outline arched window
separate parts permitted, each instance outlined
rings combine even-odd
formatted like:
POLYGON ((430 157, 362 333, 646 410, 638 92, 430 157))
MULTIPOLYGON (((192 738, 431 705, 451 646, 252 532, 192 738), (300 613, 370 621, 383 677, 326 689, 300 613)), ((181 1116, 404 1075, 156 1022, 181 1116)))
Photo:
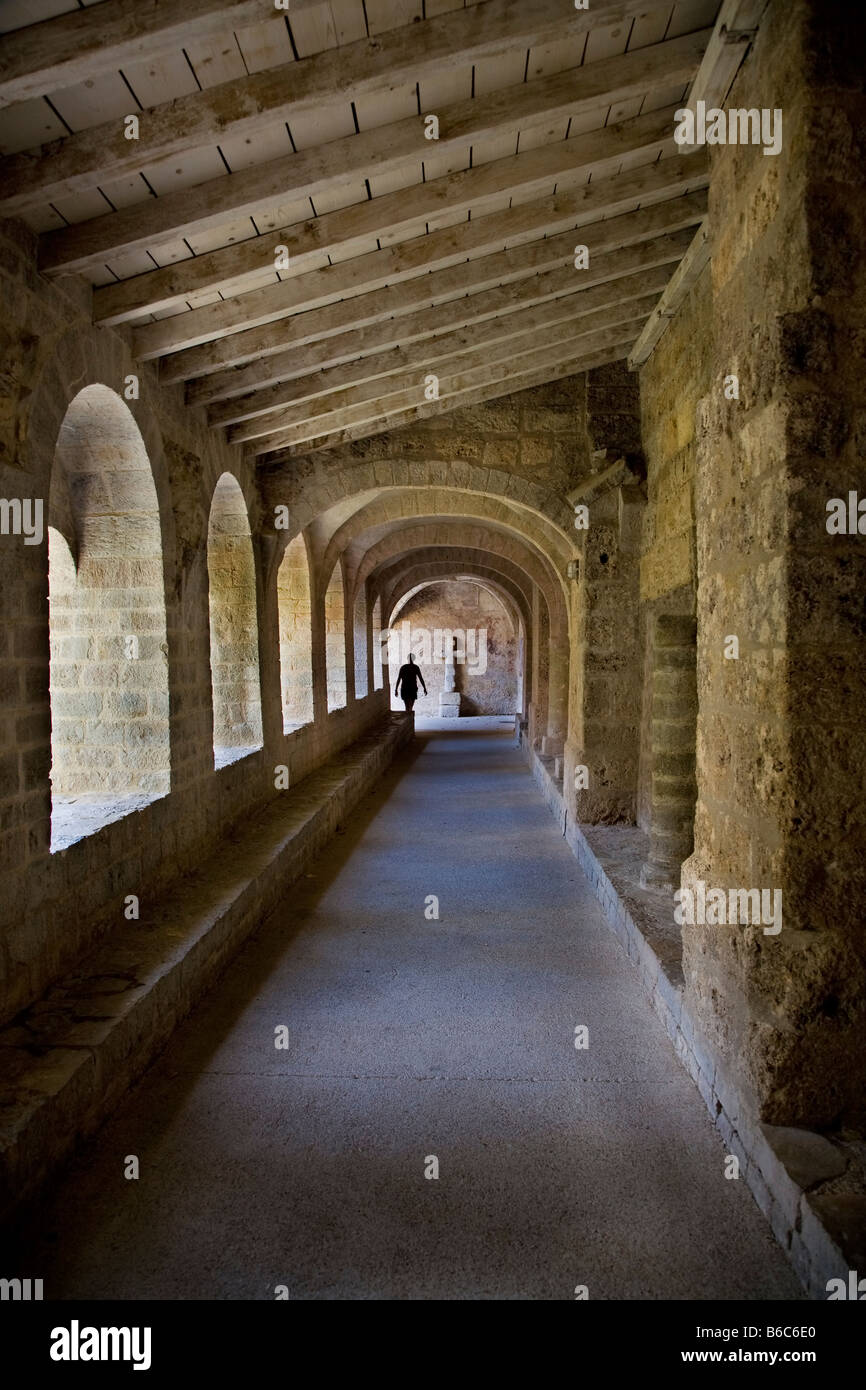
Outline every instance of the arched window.
POLYGON ((281 562, 277 579, 283 722, 284 733, 288 733, 313 720, 313 691, 311 653, 312 648, 311 621, 312 614, 307 551, 303 536, 298 534, 287 547, 281 562))
POLYGON ((82 389, 70 404, 58 434, 49 499, 48 560, 52 742, 52 851, 57 851, 170 791, 169 710, 166 625, 161 531, 157 495, 147 451, 134 418, 125 403, 109 387, 94 385, 82 389))
POLYGON ((255 563, 246 505, 240 486, 230 473, 221 475, 214 491, 209 520, 207 549, 210 629, 210 657, 212 684, 214 765, 218 769, 262 747, 262 729, 255 563))
POLYGON ((382 638, 382 608, 381 597, 378 597, 373 607, 372 618, 374 690, 382 689, 384 684, 382 638))
POLYGON ((345 635, 345 609, 342 562, 338 560, 331 575, 324 600, 327 701, 327 707, 329 712, 345 706, 347 702, 346 652, 345 635))
POLYGON ((355 698, 359 700, 364 698, 369 694, 367 635, 367 602, 366 587, 363 583, 356 597, 353 616, 353 640, 355 687, 355 698))

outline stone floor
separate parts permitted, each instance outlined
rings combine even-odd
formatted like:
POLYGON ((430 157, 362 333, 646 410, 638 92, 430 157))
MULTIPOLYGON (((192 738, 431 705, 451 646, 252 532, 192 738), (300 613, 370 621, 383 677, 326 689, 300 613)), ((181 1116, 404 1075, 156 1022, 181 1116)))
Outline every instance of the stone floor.
POLYGON ((422 715, 415 713, 415 728, 419 731, 431 732, 457 730, 462 732, 505 731, 514 733, 516 728, 516 715, 492 715, 443 718, 432 715, 422 715))
POLYGON ((163 1057, 63 1180, 27 1242, 21 1271, 45 1278, 45 1298, 273 1299, 280 1284, 296 1299, 571 1299, 582 1284, 592 1299, 793 1299, 803 1294, 742 1181, 726 1181, 720 1141, 509 735, 471 731, 421 735, 229 968, 217 990, 189 1018, 163 1057), (140 1161, 138 1180, 122 1176, 130 1154, 140 1161), (589 1028, 587 1051, 573 1045, 578 1025, 589 1028), (274 1047, 281 1026, 288 1028, 288 1049, 274 1047), (439 1179, 424 1177, 436 1157, 439 1179))

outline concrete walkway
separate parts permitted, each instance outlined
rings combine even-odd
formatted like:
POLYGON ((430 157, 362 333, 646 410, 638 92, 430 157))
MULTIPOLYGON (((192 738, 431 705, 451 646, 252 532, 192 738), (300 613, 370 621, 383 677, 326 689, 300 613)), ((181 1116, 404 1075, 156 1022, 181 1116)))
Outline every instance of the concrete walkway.
POLYGON ((724 1179, 724 1149, 508 734, 454 732, 421 736, 232 965, 218 988, 177 1033, 169 1050, 70 1173, 28 1244, 21 1273, 45 1277, 45 1298, 272 1299, 279 1284, 295 1299, 572 1299, 576 1285, 587 1285, 591 1299, 798 1298, 799 1286, 743 1183, 724 1179), (589 1050, 574 1049, 575 1026, 589 1027, 589 1050), (139 1180, 122 1176, 127 1155, 140 1159, 139 1180), (288 1050, 275 1048, 275 1028, 288 1027, 288 1050), (430 895, 438 898, 439 920, 424 916, 430 895), (423 1176, 436 1156, 439 1180, 423 1176))

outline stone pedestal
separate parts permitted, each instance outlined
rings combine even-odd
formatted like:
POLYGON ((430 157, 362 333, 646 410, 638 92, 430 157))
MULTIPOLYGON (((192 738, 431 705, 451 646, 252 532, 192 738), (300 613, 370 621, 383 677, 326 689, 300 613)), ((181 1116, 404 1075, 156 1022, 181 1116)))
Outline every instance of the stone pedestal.
POLYGON ((641 887, 670 891, 679 887, 682 862, 692 853, 696 795, 695 756, 697 702, 696 683, 696 621, 690 616, 659 615, 656 620, 653 647, 652 744, 653 759, 650 840, 649 854, 641 869, 641 887))
POLYGON ((439 697, 439 716, 444 718, 460 716, 460 694, 456 689, 456 675, 452 641, 452 648, 446 657, 445 664, 444 685, 439 697))

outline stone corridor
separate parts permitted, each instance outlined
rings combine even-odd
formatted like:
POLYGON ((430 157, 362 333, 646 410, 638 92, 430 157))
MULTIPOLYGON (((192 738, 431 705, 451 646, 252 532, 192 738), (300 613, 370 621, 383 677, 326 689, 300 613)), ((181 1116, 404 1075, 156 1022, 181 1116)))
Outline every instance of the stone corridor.
POLYGON ((422 733, 346 823, 333 850, 319 859, 244 949, 62 1185, 28 1252, 56 1298, 272 1299, 281 1284, 292 1299, 568 1299, 584 1284, 591 1299, 791 1299, 803 1293, 744 1184, 724 1178, 725 1150, 573 856, 560 835, 508 733, 422 733), (123 1178, 128 1155, 140 1158, 139 1180, 123 1178), (427 896, 438 896, 438 921, 424 916, 427 896), (588 1048, 573 1046, 578 1025, 588 1027, 588 1048), (274 1047, 278 1026, 288 1027, 288 1049, 274 1047), (423 1176, 430 1156, 439 1160, 439 1179, 423 1176))
POLYGON ((713 1304, 866 1297, 866 155, 866 8, 856 0, 62 0, 0 0, 0 1252, 0 1303, 42 1278, 46 1298, 291 1299, 588 1299, 713 1304))

